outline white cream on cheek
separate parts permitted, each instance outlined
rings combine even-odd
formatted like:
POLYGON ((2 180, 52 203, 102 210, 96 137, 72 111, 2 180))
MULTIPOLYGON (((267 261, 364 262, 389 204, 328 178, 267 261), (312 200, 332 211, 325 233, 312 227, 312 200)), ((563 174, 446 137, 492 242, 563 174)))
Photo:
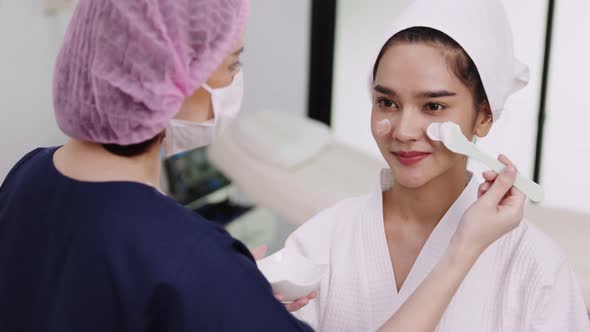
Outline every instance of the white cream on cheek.
POLYGON ((462 133, 460 126, 458 124, 451 121, 449 121, 442 123, 431 123, 427 129, 427 135, 431 140, 436 141, 441 141, 446 145, 451 136, 452 130, 456 129, 457 131, 462 133))
POLYGON ((431 140, 436 141, 442 141, 442 137, 440 128, 441 123, 432 123, 428 126, 427 131, 427 135, 431 140))
POLYGON ((391 132, 392 128, 392 124, 390 120, 388 119, 385 119, 378 121, 375 128, 376 132, 377 135, 382 137, 387 135, 391 132))

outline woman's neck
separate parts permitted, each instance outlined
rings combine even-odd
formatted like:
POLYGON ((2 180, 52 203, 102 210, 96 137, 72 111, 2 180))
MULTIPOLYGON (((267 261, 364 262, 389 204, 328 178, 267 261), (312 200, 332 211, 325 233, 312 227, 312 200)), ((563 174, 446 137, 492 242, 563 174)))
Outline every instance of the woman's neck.
POLYGON ((161 143, 157 142, 146 152, 141 155, 133 157, 124 157, 115 155, 109 152, 99 144, 85 142, 72 139, 61 148, 57 150, 54 156, 54 165, 62 174, 69 177, 80 181, 93 182, 103 182, 122 181, 139 182, 159 189, 161 167, 160 150, 161 143))
POLYGON ((418 224, 434 228, 465 189, 467 173, 466 162, 452 168, 448 171, 420 187, 416 188, 408 188, 398 184, 394 184, 392 188, 383 194, 383 207, 385 215, 394 217, 385 219, 387 223, 393 221, 398 222, 418 224))

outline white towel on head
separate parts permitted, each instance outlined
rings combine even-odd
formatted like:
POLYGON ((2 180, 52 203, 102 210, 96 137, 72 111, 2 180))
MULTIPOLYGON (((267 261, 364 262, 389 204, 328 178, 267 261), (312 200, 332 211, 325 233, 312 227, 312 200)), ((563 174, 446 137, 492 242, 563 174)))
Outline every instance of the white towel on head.
POLYGON ((528 67, 515 58, 512 33, 505 9, 499 0, 416 0, 396 18, 391 28, 385 34, 382 45, 391 37, 399 32, 412 27, 427 27, 443 32, 454 40, 462 47, 475 63, 479 73, 490 104, 494 120, 500 117, 508 97, 528 84, 529 78, 529 71, 528 67))

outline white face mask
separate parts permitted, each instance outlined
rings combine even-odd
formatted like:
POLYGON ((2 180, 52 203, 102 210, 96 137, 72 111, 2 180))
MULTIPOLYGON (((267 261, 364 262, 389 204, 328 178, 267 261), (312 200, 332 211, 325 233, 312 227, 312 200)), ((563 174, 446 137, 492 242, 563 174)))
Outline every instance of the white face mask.
POLYGON ((241 107, 244 86, 242 70, 234 78, 231 84, 225 88, 214 89, 206 84, 202 85, 204 89, 209 92, 211 96, 214 118, 202 123, 198 123, 182 120, 172 119, 166 130, 166 136, 164 140, 164 150, 167 157, 190 150, 209 145, 215 137, 221 135, 226 128, 231 124, 237 115, 241 107))

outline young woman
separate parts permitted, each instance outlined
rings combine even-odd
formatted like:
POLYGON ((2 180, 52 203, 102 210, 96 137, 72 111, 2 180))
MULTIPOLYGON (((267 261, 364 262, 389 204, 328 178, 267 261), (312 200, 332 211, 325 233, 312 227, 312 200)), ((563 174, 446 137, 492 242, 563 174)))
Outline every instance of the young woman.
MULTIPOLYGON (((320 331, 374 331, 405 303, 436 265, 445 260, 447 251, 462 231, 461 216, 478 199, 478 186, 474 177, 467 169, 467 158, 453 153, 425 134, 430 123, 452 121, 459 125, 468 138, 485 136, 501 113, 507 97, 526 84, 526 69, 514 59, 511 34, 504 9, 497 0, 417 0, 400 17, 376 59, 373 72, 373 104, 371 122, 374 139, 390 168, 382 172, 379 187, 371 194, 344 201, 318 215, 298 229, 287 241, 286 250, 295 250, 316 262, 329 264, 329 272, 322 281, 318 299, 295 314, 320 331)), ((485 249, 462 283, 442 316, 437 331, 589 331, 590 327, 579 287, 561 249, 535 227, 524 223, 485 249)), ((494 173, 484 173, 486 180, 493 178, 494 173)), ((504 156, 501 161, 510 164, 504 156)))
MULTIPOLYGON (((158 187, 161 148, 172 154, 208 144, 233 117, 238 107, 242 83, 237 68, 242 47, 240 40, 248 5, 246 0, 79 0, 57 62, 54 96, 57 123, 70 140, 62 147, 40 148, 31 152, 15 165, 0 187, 0 331, 310 331, 309 327, 288 313, 306 304, 308 297, 286 307, 275 299, 270 286, 258 270, 252 256, 244 246, 225 232, 159 192, 158 187)), ((522 195, 509 190, 515 177, 508 172, 499 176, 485 196, 464 215, 462 233, 421 288, 388 322, 386 328, 396 331, 426 331, 437 321, 458 285, 485 246, 516 225, 522 212, 522 195), (418 313, 429 317, 428 321, 418 317, 418 313)))

